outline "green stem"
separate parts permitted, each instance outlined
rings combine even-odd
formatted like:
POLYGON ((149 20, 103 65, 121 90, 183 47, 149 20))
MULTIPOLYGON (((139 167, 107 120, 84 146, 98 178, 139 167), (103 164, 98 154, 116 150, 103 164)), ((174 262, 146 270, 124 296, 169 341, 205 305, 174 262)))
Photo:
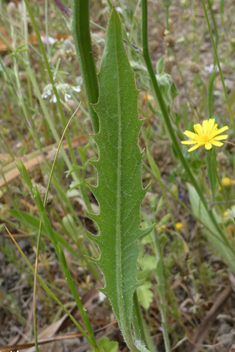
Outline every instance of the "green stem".
POLYGON ((218 173, 217 168, 215 157, 213 153, 212 149, 208 152, 210 152, 210 156, 213 164, 214 170, 215 173, 223 194, 224 198, 226 202, 226 206, 229 208, 231 208, 231 205, 229 203, 228 198, 224 189, 224 187, 221 181, 218 173))
POLYGON ((152 352, 156 352, 156 349, 153 343, 150 335, 148 331, 145 327, 145 322, 143 316, 142 316, 138 300, 137 292, 135 291, 133 299, 133 319, 132 323, 135 336, 136 339, 144 342, 148 349, 152 352))
POLYGON ((160 244, 157 232, 155 228, 154 234, 152 236, 154 247, 155 247, 157 262, 156 276, 157 282, 157 289, 159 297, 160 305, 161 320, 162 322, 163 334, 165 349, 166 352, 170 352, 171 350, 170 342, 168 332, 167 323, 166 312, 165 291, 164 283, 165 279, 164 274, 164 263, 161 245, 160 244))
MULTIPOLYGON (((23 5, 23 16, 24 34, 24 41, 26 44, 27 51, 25 53, 25 57, 26 61, 30 62, 29 55, 29 50, 28 33, 28 26, 27 15, 25 3, 23 1, 22 7, 23 5)), ((31 108, 33 108, 33 103, 32 90, 30 80, 27 73, 27 85, 29 97, 30 105, 31 108)))
POLYGON ((208 5, 210 12, 214 28, 215 36, 215 46, 217 50, 218 45, 218 41, 219 39, 217 25, 215 19, 214 13, 212 7, 211 0, 207 0, 208 5))
POLYGON ((162 181, 159 179, 158 181, 161 189, 164 200, 166 204, 166 206, 171 217, 171 219, 173 223, 173 224, 175 228, 175 219, 169 203, 166 195, 162 181))
POLYGON ((165 8, 165 12, 166 24, 166 28, 168 32, 169 30, 169 8, 167 5, 165 8))
POLYGON ((38 346, 37 329, 36 310, 36 297, 37 283, 37 279, 38 261, 39 254, 40 242, 42 226, 42 221, 40 221, 39 230, 37 241, 36 257, 35 262, 34 280, 33 289, 33 304, 34 316, 33 314, 34 320, 34 332, 35 348, 36 352, 38 352, 38 346))
POLYGON ((83 81, 87 102, 89 112, 93 129, 93 131, 96 135, 99 131, 99 122, 98 117, 91 104, 95 104, 98 100, 98 82, 97 73, 92 46, 91 38, 90 33, 90 0, 73 0, 73 25, 72 32, 76 49, 79 64, 83 81))
POLYGON ((148 28, 147 30, 148 23, 147 16, 148 18, 147 0, 142 0, 142 31, 143 51, 143 55, 153 88, 156 96, 164 119, 171 139, 178 156, 188 176, 199 196, 210 218, 214 224, 216 228, 225 242, 231 249, 234 253, 234 249, 221 229, 218 224, 215 218, 213 213, 208 209, 208 206, 204 196, 195 179, 184 157, 173 129, 169 116, 167 112, 166 106, 160 90, 158 84, 154 70, 152 65, 148 48, 148 28))
POLYGON ((216 45, 214 40, 210 23, 205 4, 205 2, 206 1, 202 0, 203 7, 207 23, 211 39, 214 51, 214 53, 216 61, 219 71, 222 83, 225 96, 227 104, 230 117, 234 130, 235 132, 235 124, 231 108, 227 92, 224 80, 218 55, 216 45))

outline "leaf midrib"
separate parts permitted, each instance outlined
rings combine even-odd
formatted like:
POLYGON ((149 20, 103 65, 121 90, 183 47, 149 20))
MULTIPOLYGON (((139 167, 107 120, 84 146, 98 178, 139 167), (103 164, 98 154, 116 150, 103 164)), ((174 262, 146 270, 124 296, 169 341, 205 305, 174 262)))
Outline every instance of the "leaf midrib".
MULTIPOLYGON (((120 316, 125 317, 125 313, 123 289, 122 261, 122 253, 121 220, 121 180, 122 174, 121 170, 122 162, 121 157, 122 153, 122 149, 121 120, 121 105, 120 98, 119 81, 120 83, 118 60, 117 51, 118 53, 117 42, 117 32, 115 35, 115 55, 117 71, 117 84, 118 92, 117 96, 118 102, 118 159, 117 182, 117 201, 116 205, 117 209, 116 228, 116 263, 117 273, 116 284, 119 312, 120 316)), ((114 31, 116 32, 116 26, 114 31)), ((123 321, 122 319, 119 321, 123 321)))

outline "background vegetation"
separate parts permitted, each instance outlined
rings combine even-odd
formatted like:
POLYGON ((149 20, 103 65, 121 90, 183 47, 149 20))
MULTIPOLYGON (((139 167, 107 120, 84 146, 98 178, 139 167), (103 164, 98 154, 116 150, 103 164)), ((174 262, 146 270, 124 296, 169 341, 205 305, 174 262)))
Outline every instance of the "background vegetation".
MULTIPOLYGON (((233 119, 235 98, 234 79, 235 36, 234 31, 235 1, 201 1, 197 0, 149 1, 148 30, 150 56, 172 130, 178 144, 174 143, 162 106, 147 69, 143 47, 141 2, 130 0, 113 2, 123 24, 126 53, 135 75, 136 85, 140 91, 138 100, 139 117, 145 120, 139 135, 139 145, 142 153, 142 179, 144 188, 151 182, 141 206, 142 229, 155 224, 152 234, 142 240, 138 262, 138 278, 145 281, 137 290, 141 311, 157 351, 203 351, 209 349, 231 351, 234 340, 234 233, 235 168, 233 119), (204 147, 189 154, 188 147, 180 144, 185 130, 193 130, 193 125, 213 117, 220 127, 229 126, 227 143, 221 148, 214 147, 210 158, 204 147), (187 169, 193 174, 194 184, 187 169)), ((30 14, 24 3, 7 3, 0 1, 0 87, 0 173, 0 346, 39 342, 38 350, 47 351, 88 351, 93 340, 99 341, 105 337, 100 344, 104 351, 128 351, 117 324, 109 302, 94 287, 103 287, 103 278, 96 266, 88 257, 97 258, 99 252, 95 244, 87 238, 85 230, 97 234, 97 228, 85 211, 98 214, 98 202, 88 187, 96 184, 97 172, 88 160, 96 160, 98 156, 97 146, 92 136, 92 127, 82 79, 68 17, 52 2, 29 2, 30 14), (88 332, 87 341, 77 332, 81 328, 88 332), (75 317, 74 322, 65 316, 66 309, 75 317), (41 279, 39 284, 35 279, 35 266, 41 279), (54 80, 58 93, 53 92, 52 81, 54 80), (86 313, 91 323, 90 330, 87 321, 86 313), (43 339, 50 343, 39 345, 43 339)), ((110 13, 108 1, 91 1, 90 7, 92 44, 96 66, 99 71, 105 44, 105 33, 110 13)))

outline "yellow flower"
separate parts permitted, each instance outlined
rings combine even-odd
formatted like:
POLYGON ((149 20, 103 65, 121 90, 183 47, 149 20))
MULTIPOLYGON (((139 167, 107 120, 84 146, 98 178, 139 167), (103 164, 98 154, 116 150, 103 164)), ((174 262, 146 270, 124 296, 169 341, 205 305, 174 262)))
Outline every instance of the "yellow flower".
POLYGON ((230 215, 228 210, 227 209, 224 213, 224 217, 228 217, 230 215))
POLYGON ((223 186, 227 187, 231 186, 232 182, 232 180, 228 177, 226 177, 221 180, 221 181, 223 185, 223 186))
POLYGON ((178 229, 178 230, 182 228, 183 226, 184 225, 180 222, 177 222, 175 225, 176 229, 178 229))
POLYGON ((196 124, 194 125, 194 129, 195 133, 189 131, 185 131, 184 133, 187 137, 193 139, 190 141, 181 141, 182 144, 195 144, 193 147, 188 150, 190 152, 196 149, 201 146, 205 145, 205 150, 210 150, 212 147, 212 145, 219 146, 219 147, 223 145, 223 143, 219 141, 228 138, 228 135, 225 135, 217 136, 229 128, 228 127, 228 126, 223 127, 220 129, 217 128, 218 124, 215 123, 215 119, 210 119, 208 120, 204 120, 202 124, 196 124))
POLYGON ((235 184, 235 181, 229 178, 230 177, 226 177, 221 180, 221 181, 223 185, 223 186, 228 187, 232 185, 233 184, 235 184))

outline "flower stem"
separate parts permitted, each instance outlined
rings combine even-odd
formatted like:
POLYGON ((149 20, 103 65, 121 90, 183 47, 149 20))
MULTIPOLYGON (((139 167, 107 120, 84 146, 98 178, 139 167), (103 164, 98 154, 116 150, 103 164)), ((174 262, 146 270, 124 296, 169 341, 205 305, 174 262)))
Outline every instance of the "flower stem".
POLYGON ((166 124, 167 129, 177 154, 190 180, 198 194, 210 218, 226 244, 234 253, 234 249, 221 229, 216 220, 213 213, 208 209, 208 205, 205 198, 194 177, 184 157, 180 147, 170 120, 163 97, 159 88, 155 73, 152 65, 148 48, 148 23, 147 16, 148 18, 147 0, 142 0, 142 31, 143 51, 143 55, 150 78, 156 96, 164 119, 166 124))
POLYGON ((218 55, 215 41, 214 40, 213 35, 206 8, 204 0, 202 0, 203 7, 207 23, 209 32, 210 33, 211 41, 213 46, 216 63, 217 63, 221 79, 225 96, 227 104, 230 117, 234 130, 235 132, 235 123, 232 112, 228 96, 224 80, 218 55))
POLYGON ((166 26, 167 31, 169 31, 169 6, 166 6, 165 8, 165 12, 166 26))

